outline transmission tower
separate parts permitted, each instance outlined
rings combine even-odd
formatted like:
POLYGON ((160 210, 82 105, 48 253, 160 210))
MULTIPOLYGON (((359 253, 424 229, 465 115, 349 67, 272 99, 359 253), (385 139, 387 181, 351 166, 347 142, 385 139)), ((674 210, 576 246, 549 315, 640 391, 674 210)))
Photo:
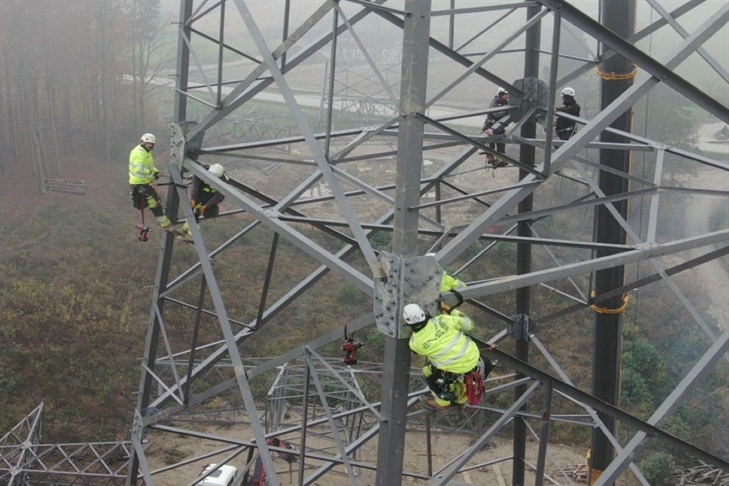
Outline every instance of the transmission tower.
POLYGON ((0 439, 0 484, 191 485, 205 463, 233 464, 249 477, 265 470, 269 484, 402 484, 439 484, 494 484, 494 467, 508 463, 511 485, 574 482, 558 468, 552 473, 555 428, 580 426, 591 434, 589 482, 606 486, 630 474, 647 486, 637 460, 648 443, 657 441, 727 472, 727 458, 666 433, 666 423, 718 365, 729 361, 729 310, 719 291, 717 324, 707 315, 704 295, 717 292, 692 275, 708 267, 720 289, 729 279, 715 264, 729 253, 729 229, 725 221, 712 228, 708 212, 680 224, 672 209, 729 207, 729 167, 726 137, 712 141, 710 154, 632 133, 634 107, 662 87, 683 97, 725 134, 729 109, 716 99, 729 89, 728 67, 711 55, 707 40, 727 33, 729 4, 691 0, 669 11, 659 0, 602 1, 599 13, 561 0, 505 2, 446 0, 321 0, 317 2, 221 0, 181 0, 176 88, 167 212, 191 224, 193 245, 166 234, 161 244, 131 440, 117 443, 42 444, 42 405, 0 439), (412 369, 407 330, 400 321, 402 306, 415 300, 434 312, 440 278, 445 266, 469 285, 463 292, 483 353, 498 362, 481 405, 434 414, 416 403, 428 391, 417 369, 412 369), (643 421, 620 401, 623 321, 629 313, 647 324, 656 306, 675 308, 681 319, 664 328, 678 339, 696 329, 705 336, 677 384, 643 421), (226 196, 221 217, 195 224, 186 193, 189 176, 199 177, 226 196), (554 109, 558 95, 565 86, 577 86, 584 115, 572 118, 580 128, 569 140, 557 140, 551 127, 558 117, 571 118, 554 109), (488 101, 498 86, 510 92, 506 133, 495 137, 480 132, 488 101), (371 338, 355 366, 342 364, 343 337, 371 338), (462 447, 435 451, 433 433, 444 429, 470 435, 462 447), (696 72, 680 70, 690 60, 718 81, 712 96, 698 87, 696 72), (511 438, 514 452, 504 459, 490 456, 485 446, 497 436, 511 438), (568 355, 593 362, 592 377, 569 376, 568 355), (227 183, 210 176, 202 163, 222 162, 232 177, 227 183), (367 349, 376 339, 384 343, 384 362, 368 362, 367 349), (495 170, 485 164, 485 153, 500 157, 509 166, 495 170), (347 304, 348 316, 333 315, 332 298, 347 304), (670 302, 649 300, 654 288, 670 294, 670 302), (662 35, 659 55, 650 48, 653 35, 662 35), (505 142, 505 154, 494 152, 491 142, 505 142), (372 108, 373 100, 398 112, 372 108), (207 62, 212 46, 218 63, 207 62))
POLYGON ((675 71, 695 51, 727 85, 727 70, 702 47, 729 20, 729 6, 691 1, 670 12, 655 0, 646 1, 658 18, 636 33, 628 30, 637 6, 631 1, 619 2, 625 10, 615 11, 613 3, 603 5, 599 21, 568 2, 556 0, 516 3, 405 0, 293 2, 181 1, 176 97, 167 210, 190 223, 195 243, 189 246, 166 234, 161 248, 133 431, 128 483, 165 484, 166 473, 215 456, 218 462, 243 463, 249 473, 257 456, 272 486, 295 480, 301 483, 400 485, 404 476, 430 484, 457 484, 455 475, 491 466, 480 458, 484 444, 507 429, 513 438, 511 484, 545 483, 552 426, 564 418, 552 413, 558 403, 575 402, 583 411, 580 420, 592 430, 592 484, 612 484, 629 469, 644 484, 648 484, 633 461, 649 435, 719 468, 728 468, 727 460, 666 433, 661 427, 729 349, 729 330, 713 327, 690 297, 679 274, 729 254, 729 227, 680 234, 665 226, 665 197, 712 197, 727 203, 727 162, 630 133, 631 108, 658 85, 665 85, 720 122, 729 123, 729 109, 675 71), (408 332, 399 319, 403 305, 415 300, 434 310, 442 267, 457 264, 475 320, 494 333, 478 342, 501 345, 487 353, 513 375, 489 391, 513 393, 508 408, 474 407, 489 419, 478 428, 472 446, 449 453, 444 468, 405 468, 412 423, 430 425, 429 413, 415 403, 427 391, 411 368, 408 332), (619 407, 621 320, 631 293, 654 284, 667 287, 709 338, 697 361, 646 422, 619 407), (340 128, 349 108, 328 100, 326 118, 315 131, 311 110, 319 107, 320 97, 301 94, 302 80, 319 52, 327 53, 329 74, 319 92, 334 96, 338 59, 356 60, 394 101, 400 112, 367 119, 368 127, 340 128), (585 326, 567 332, 590 334, 595 331, 593 393, 577 388, 539 331, 576 312, 584 317, 585 326), (265 95, 285 105, 294 127, 288 136, 212 144, 205 137, 265 95), (349 333, 366 333, 374 324, 385 340, 377 393, 363 392, 357 372, 326 355, 349 333), (566 142, 554 138, 555 102, 562 88, 586 77, 602 84, 600 102, 591 117, 573 117, 580 130, 566 142), (238 396, 249 421, 248 435, 203 433, 176 420, 230 392, 238 396), (202 219, 199 228, 187 203, 186 176, 197 176, 225 195, 225 226, 202 219), (220 447, 161 466, 150 463, 144 441, 174 435, 218 443, 220 447), (398 91, 366 48, 371 27, 397 34, 400 65, 398 91), (280 350, 280 355, 259 364, 250 360, 276 329, 316 326, 320 337, 280 350), (508 129, 502 137, 489 137, 478 130, 497 85, 510 91, 508 129), (717 187, 679 187, 665 174, 668 156, 686 172, 699 168, 716 176, 717 187), (350 291, 357 315, 342 322, 319 305, 330 290, 350 291), (659 60, 635 46, 661 29, 674 29, 680 39, 659 60), (271 160, 281 165, 267 179, 251 182, 234 159, 271 160), (488 262, 504 246, 512 247, 513 274, 490 274, 488 262), (274 436, 293 445, 298 463, 282 471, 274 436), (200 164, 223 160, 233 178, 229 184, 214 178, 200 164), (551 231, 549 222, 567 215, 577 223, 574 236, 551 231), (680 16, 704 8, 703 22, 691 32, 680 24, 680 16), (216 47, 218 63, 214 70, 200 64, 198 51, 216 47), (240 248, 261 248, 268 242, 268 261, 244 258, 240 248), (492 173, 480 152, 496 155, 510 165, 492 173), (302 268, 279 268, 276 256, 297 254, 302 268), (593 56, 582 58, 564 53, 577 38, 593 56), (527 439, 533 431, 540 443, 536 460, 527 459, 527 439), (634 432, 626 443, 616 440, 618 422, 634 432), (538 304, 547 298, 561 309, 546 315, 538 304), (198 120, 187 119, 190 104, 206 108, 198 120), (501 155, 487 145, 497 139, 509 148, 501 155), (285 293, 271 291, 282 277, 290 285, 285 293), (627 202, 644 205, 645 211, 629 214, 627 202), (260 386, 255 380, 273 374, 276 382, 260 386), (291 147, 290 155, 266 151, 277 146, 291 147), (343 55, 337 56, 337 39, 345 37, 343 55), (212 370, 224 368, 219 380, 209 380, 212 370), (376 451, 365 458, 364 447, 377 443, 376 451), (459 101, 463 110, 445 110, 459 101), (384 247, 374 241, 386 234, 384 247))

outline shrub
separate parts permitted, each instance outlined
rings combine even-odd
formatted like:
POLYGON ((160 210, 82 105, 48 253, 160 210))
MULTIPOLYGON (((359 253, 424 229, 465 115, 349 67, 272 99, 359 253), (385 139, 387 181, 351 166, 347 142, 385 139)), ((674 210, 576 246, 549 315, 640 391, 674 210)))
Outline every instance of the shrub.
POLYGON ((676 468, 676 464, 672 455, 664 452, 661 452, 650 455, 640 463, 640 468, 645 477, 652 486, 671 486, 670 477, 676 468))
POLYGON ((370 242, 374 249, 382 251, 392 252, 392 236, 391 232, 381 231, 375 231, 370 234, 369 238, 370 242))
POLYGON ((181 461, 187 457, 187 453, 177 448, 172 448, 170 449, 165 449, 162 451, 163 455, 163 461, 165 465, 171 465, 181 461))

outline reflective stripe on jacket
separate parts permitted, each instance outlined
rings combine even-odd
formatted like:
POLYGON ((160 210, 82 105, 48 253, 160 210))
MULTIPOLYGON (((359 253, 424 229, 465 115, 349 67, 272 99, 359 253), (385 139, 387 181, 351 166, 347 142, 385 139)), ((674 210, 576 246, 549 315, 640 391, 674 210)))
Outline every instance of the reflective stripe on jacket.
POLYGON ((134 185, 143 184, 148 184, 155 181, 155 175, 158 171, 154 165, 154 159, 151 153, 146 150, 142 145, 138 145, 130 152, 129 163, 129 183, 134 185))
MULTIPOLYGON (((197 202, 197 207, 205 206, 210 207, 217 205, 224 200, 224 195, 215 188, 196 176, 193 179, 191 191, 192 199, 197 202)), ((230 179, 225 173, 219 178, 226 182, 230 179)))
POLYGON ((473 329, 474 325, 470 318, 461 312, 455 311, 450 315, 442 314, 430 319, 426 325, 419 331, 412 334, 409 343, 410 349, 414 352, 430 359, 432 365, 441 370, 459 374, 470 372, 478 363, 480 355, 477 345, 464 333, 473 329))

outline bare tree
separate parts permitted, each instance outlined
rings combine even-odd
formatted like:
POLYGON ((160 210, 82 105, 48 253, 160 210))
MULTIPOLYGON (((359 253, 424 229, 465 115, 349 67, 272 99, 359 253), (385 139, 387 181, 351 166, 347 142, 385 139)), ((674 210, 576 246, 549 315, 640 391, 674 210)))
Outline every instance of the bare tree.
POLYGON ((129 7, 131 11, 132 36, 131 40, 132 48, 131 62, 132 66, 132 82, 134 125, 137 132, 144 130, 146 126, 146 103, 157 86, 152 81, 163 72, 173 62, 175 54, 168 49, 171 43, 163 38, 164 21, 160 20, 160 12, 161 4, 160 0, 131 0, 129 7))
POLYGON ((147 124, 148 102, 154 90, 153 78, 170 64, 173 55, 165 44, 160 17, 160 0, 69 0, 64 2, 4 0, 0 2, 0 42, 3 47, 0 57, 0 172, 5 170, 10 159, 26 165, 37 175, 41 191, 45 190, 47 177, 62 177, 62 157, 69 156, 80 161, 82 153, 95 154, 106 163, 118 158, 122 146, 127 147, 129 131, 137 132, 147 124))
POLYGON ((130 33, 128 26, 127 0, 98 0, 90 3, 92 20, 90 28, 91 39, 98 68, 95 79, 90 78, 94 100, 93 112, 96 123, 95 128, 103 149, 102 158, 107 163, 111 163, 113 148, 118 137, 119 127, 117 123, 117 115, 124 112, 121 102, 124 98, 125 85, 124 74, 129 72, 127 52, 124 48, 128 45, 126 40, 130 33))
POLYGON ((0 111, 4 129, 0 130, 0 158, 4 167, 11 151, 16 163, 21 160, 19 143, 20 139, 18 128, 20 124, 19 116, 19 110, 22 82, 20 78, 21 54, 18 49, 17 43, 18 23, 9 21, 12 19, 17 20, 15 14, 19 7, 19 2, 0 2, 0 44, 4 47, 0 53, 0 111))

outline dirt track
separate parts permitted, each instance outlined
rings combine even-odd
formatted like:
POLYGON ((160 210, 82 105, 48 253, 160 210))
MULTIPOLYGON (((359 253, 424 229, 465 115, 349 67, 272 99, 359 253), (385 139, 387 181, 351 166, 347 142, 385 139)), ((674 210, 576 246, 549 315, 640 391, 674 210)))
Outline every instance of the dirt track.
MULTIPOLYGON (((504 438, 495 438, 486 445, 483 450, 475 454, 469 465, 474 466, 501 459, 505 460, 489 467, 478 467, 455 476, 454 480, 467 484, 482 485, 493 485, 510 484, 512 463, 509 459, 513 454, 513 442, 504 438)), ((153 469, 163 466, 162 458, 174 455, 186 457, 216 450, 216 445, 211 442, 177 436, 165 436, 158 432, 149 437, 153 444, 149 452, 150 465, 153 469)), ((434 472, 446 467, 454 454, 467 449, 473 444, 474 436, 450 432, 434 432, 432 438, 433 461, 432 466, 434 472)), ((584 453, 562 445, 549 445, 546 473, 563 485, 570 483, 560 472, 561 468, 572 468, 584 462, 584 453)), ((404 471, 427 474, 427 451, 425 431, 407 432, 404 471)), ((204 464, 222 460, 228 453, 214 456, 195 464, 175 469, 155 477, 155 485, 160 486, 177 486, 188 483, 197 476, 204 464)), ((344 467, 339 466, 313 484, 321 486, 348 486, 353 484, 344 467)), ((298 484, 298 464, 293 464, 290 471, 289 464, 279 457, 274 459, 282 485, 298 484)), ((253 435, 248 425, 238 425, 228 428, 213 426, 203 428, 204 432, 239 438, 249 438, 253 435)), ((307 439, 307 448, 326 449, 327 454, 336 451, 335 441, 323 439, 312 433, 307 439)), ((373 463, 377 460, 377 437, 363 447, 358 460, 373 463)), ((375 485, 375 471, 356 468, 356 483, 361 486, 375 485)), ((537 442, 531 439, 527 444, 527 462, 533 465, 537 464, 537 442)), ((229 463, 243 470, 247 452, 235 458, 229 463)), ((406 476, 402 484, 425 485, 426 481, 406 476)), ((528 465, 527 484, 533 483, 534 476, 528 465)), ((298 438, 291 438, 292 445, 298 448, 298 438)), ((310 475, 314 469, 307 469, 305 476, 310 475)))

